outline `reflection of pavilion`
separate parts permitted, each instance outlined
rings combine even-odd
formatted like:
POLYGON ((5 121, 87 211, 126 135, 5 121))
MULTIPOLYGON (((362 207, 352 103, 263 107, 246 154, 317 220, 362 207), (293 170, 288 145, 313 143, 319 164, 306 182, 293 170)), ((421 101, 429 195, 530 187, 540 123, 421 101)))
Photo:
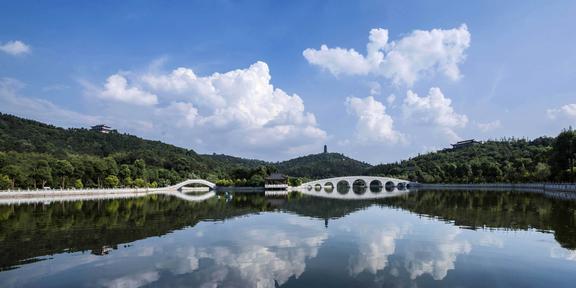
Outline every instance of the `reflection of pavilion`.
POLYGON ((104 246, 96 248, 91 251, 91 254, 96 255, 103 256, 109 254, 109 252, 115 249, 117 249, 116 245, 112 246, 110 246, 104 245, 104 246))

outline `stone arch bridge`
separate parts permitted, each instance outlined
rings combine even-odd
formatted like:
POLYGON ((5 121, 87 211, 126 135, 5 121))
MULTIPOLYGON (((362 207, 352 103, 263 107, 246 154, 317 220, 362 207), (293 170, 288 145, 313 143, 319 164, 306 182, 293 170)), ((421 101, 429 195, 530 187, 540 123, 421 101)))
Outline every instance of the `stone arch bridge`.
POLYGON ((348 176, 344 177, 339 177, 317 180, 305 183, 298 187, 297 190, 308 195, 328 198, 351 199, 370 199, 397 196, 408 193, 413 184, 406 180, 387 177, 365 176, 348 176))

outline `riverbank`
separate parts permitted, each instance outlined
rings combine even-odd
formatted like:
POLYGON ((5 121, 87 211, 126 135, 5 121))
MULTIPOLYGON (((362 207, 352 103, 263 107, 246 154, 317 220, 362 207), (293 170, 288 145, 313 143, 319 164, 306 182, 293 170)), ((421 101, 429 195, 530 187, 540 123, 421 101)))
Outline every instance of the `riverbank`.
POLYGON ((576 192, 576 183, 481 183, 473 184, 469 183, 463 184, 449 184, 441 183, 437 184, 417 183, 412 183, 413 187, 420 189, 481 189, 490 190, 497 189, 520 190, 532 190, 545 191, 568 192, 576 192))

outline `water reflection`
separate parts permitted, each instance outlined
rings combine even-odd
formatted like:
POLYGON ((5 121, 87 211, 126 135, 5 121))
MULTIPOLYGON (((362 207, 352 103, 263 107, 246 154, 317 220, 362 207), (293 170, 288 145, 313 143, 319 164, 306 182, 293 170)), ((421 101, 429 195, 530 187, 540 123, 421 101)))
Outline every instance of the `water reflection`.
POLYGON ((357 247, 357 253, 351 255, 349 261, 349 272, 351 276, 356 276, 363 272, 377 274, 389 266, 389 257, 395 254, 395 259, 388 268, 396 274, 400 270, 405 270, 413 280, 422 275, 427 274, 436 280, 442 280, 450 269, 454 269, 454 263, 458 255, 469 253, 472 246, 468 241, 459 238, 460 230, 456 227, 439 222, 430 220, 417 221, 415 215, 387 211, 373 208, 366 210, 343 219, 339 224, 340 233, 346 233, 355 238, 354 242, 357 247), (424 231, 427 236, 427 241, 420 237, 424 231), (373 221, 374 217, 380 221, 373 221))
POLYGON ((20 205, 0 206, 0 268, 0 287, 30 286, 53 287, 73 286, 110 287, 137 287, 149 285, 160 287, 285 287, 452 286, 568 286, 576 280, 576 253, 575 202, 547 198, 535 194, 499 193, 458 191, 420 191, 395 197, 369 201, 348 201, 292 195, 287 198, 271 198, 237 195, 231 199, 214 197, 203 202, 188 202, 175 198, 158 195, 135 199, 54 203, 50 205, 20 205), (483 280, 470 282, 470 277, 483 280))

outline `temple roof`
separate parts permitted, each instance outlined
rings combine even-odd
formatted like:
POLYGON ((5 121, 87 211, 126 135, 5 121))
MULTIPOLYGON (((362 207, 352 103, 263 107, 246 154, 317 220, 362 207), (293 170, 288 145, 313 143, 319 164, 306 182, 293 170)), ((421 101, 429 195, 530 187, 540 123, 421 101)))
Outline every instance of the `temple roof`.
POLYGON ((266 180, 286 180, 287 178, 286 176, 280 173, 273 173, 267 177, 266 176, 266 180))

